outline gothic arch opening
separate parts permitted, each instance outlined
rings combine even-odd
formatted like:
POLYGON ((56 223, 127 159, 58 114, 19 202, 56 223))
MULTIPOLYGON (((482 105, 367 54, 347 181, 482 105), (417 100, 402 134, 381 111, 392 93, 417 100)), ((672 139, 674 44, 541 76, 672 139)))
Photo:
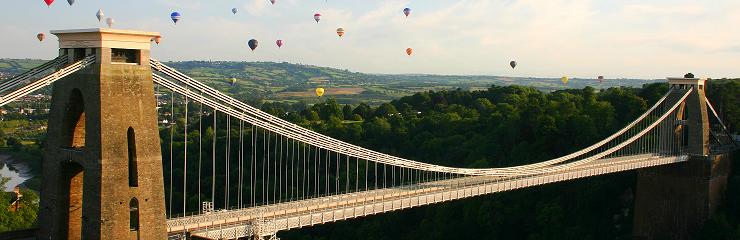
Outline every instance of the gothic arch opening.
POLYGON ((130 239, 140 239, 139 232, 140 228, 139 215, 139 203, 137 199, 136 198, 132 198, 129 204, 129 216, 130 214, 129 223, 131 235, 130 233, 130 239))
POLYGON ((61 236, 67 235, 67 239, 81 239, 82 233, 83 214, 84 170, 82 166, 77 163, 71 162, 62 164, 61 170, 64 183, 64 190, 61 199, 63 203, 61 211, 63 216, 61 220, 62 231, 66 231, 61 236))
POLYGON ((138 187, 138 172, 137 165, 136 146, 136 142, 134 129, 131 127, 129 127, 127 133, 127 138, 128 160, 128 171, 129 187, 138 187))
POLYGON ((84 102, 82 94, 79 89, 73 89, 66 107, 65 122, 63 126, 66 131, 65 134, 66 141, 63 147, 70 148, 84 148, 85 144, 85 122, 84 102))

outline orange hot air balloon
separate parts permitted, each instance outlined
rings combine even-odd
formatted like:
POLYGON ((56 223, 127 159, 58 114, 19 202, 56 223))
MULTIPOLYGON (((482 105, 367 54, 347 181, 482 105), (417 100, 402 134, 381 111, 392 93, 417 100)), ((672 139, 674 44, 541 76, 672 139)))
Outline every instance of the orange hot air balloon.
POLYGON ((38 35, 37 33, 37 38, 40 42, 44 40, 45 38, 45 34, 43 33, 39 33, 38 35))
POLYGON ((413 52, 413 49, 411 48, 407 48, 406 51, 407 55, 411 56, 413 52))
POLYGON ((152 39, 156 44, 159 44, 161 41, 161 36, 157 36, 152 39))
POLYGON ((337 31, 337 35, 341 38, 342 38, 345 32, 345 30, 344 29, 340 27, 341 28, 337 28, 336 33, 337 31))

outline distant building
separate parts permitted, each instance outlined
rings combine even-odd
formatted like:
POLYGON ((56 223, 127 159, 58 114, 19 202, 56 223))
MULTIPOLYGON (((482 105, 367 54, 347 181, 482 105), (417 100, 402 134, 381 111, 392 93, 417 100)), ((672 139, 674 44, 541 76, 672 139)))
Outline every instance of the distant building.
POLYGON ((13 193, 16 195, 11 199, 11 203, 8 210, 11 212, 15 212, 21 207, 21 203, 20 200, 22 197, 22 195, 18 186, 16 186, 13 193))
POLYGON ((31 108, 21 108, 19 112, 21 113, 19 114, 26 114, 24 115, 33 114, 33 112, 37 109, 31 108))

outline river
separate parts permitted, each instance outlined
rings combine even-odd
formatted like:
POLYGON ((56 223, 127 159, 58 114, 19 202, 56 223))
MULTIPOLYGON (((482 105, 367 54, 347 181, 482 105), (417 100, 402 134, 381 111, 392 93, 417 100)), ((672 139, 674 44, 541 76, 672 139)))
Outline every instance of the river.
POLYGON ((0 155, 0 177, 6 177, 10 178, 10 182, 6 183, 4 191, 13 191, 14 187, 21 184, 26 180, 31 178, 30 168, 24 164, 19 162, 15 162, 9 155, 0 155))

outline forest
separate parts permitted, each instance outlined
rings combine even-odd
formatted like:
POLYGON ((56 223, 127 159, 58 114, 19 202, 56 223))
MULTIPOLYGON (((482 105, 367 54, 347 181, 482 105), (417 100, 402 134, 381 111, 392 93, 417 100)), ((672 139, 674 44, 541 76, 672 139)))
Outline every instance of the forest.
MULTIPOLYGON (((541 161, 569 153, 591 144, 612 133, 640 115, 668 90, 667 83, 646 84, 641 88, 622 87, 598 90, 591 87, 545 92, 530 87, 514 86, 492 86, 485 90, 471 91, 463 90, 425 91, 376 106, 365 104, 343 105, 331 98, 322 99, 319 104, 265 102, 259 107, 264 111, 327 135, 385 153, 447 166, 470 167, 495 167, 512 166, 541 161)), ((282 239, 452 239, 467 238, 490 239, 630 239, 636 177, 636 173, 631 171, 622 173, 536 187, 412 209, 281 233, 282 239)), ((729 180, 726 203, 697 236, 698 239, 737 239, 740 235, 740 178, 737 163, 734 174, 729 180)), ((182 156, 170 156, 169 133, 174 131, 172 151, 183 152, 184 109, 172 109, 177 125, 160 127, 164 167, 172 166, 174 175, 165 170, 165 187, 170 186, 169 179, 174 179, 172 197, 165 188, 165 198, 182 199, 182 156)), ((707 93, 731 132, 737 133, 740 120, 740 80, 716 80, 710 82, 707 93)), ((188 143, 196 145, 201 136, 198 125, 203 124, 203 145, 210 146, 213 134, 217 135, 216 146, 227 146, 227 130, 222 127, 213 130, 212 115, 204 115, 202 123, 196 113, 188 117, 188 143)), ((33 225, 37 209, 35 196, 32 192, 26 215, 0 211, 0 231, 26 228, 33 225)), ((32 145, 23 145, 3 135, 9 147, 5 150, 39 168, 42 138, 32 145)), ((188 199, 189 212, 195 211, 198 205, 198 197, 192 197, 188 199)), ((223 178, 224 162, 218 161, 218 178, 223 178)), ((225 126, 227 120, 221 113, 217 119, 218 126, 225 126)), ((189 113, 198 112, 198 104, 189 104, 189 113)), ((197 191, 195 183, 187 186, 189 194, 197 191)), ((173 204, 171 212, 181 212, 180 204, 173 204)), ((196 179, 197 170, 188 172, 188 179, 196 179)), ((190 169, 197 169, 196 160, 187 162, 190 169)), ((190 147, 188 156, 197 156, 197 149, 190 147)), ((216 184, 217 192, 223 192, 223 185, 216 184)), ((210 166, 204 165, 203 172, 211 172, 210 166)), ((1 201, 0 208, 7 208, 7 201, 1 201)), ((2 193, 0 199, 7 199, 9 195, 2 193)), ((222 153, 217 153, 217 159, 223 159, 222 153)), ((211 159, 207 152, 202 158, 211 159)))
MULTIPOLYGON (((341 105, 331 98, 310 106, 304 103, 289 104, 276 102, 262 104, 262 110, 327 135, 381 152, 440 165, 462 167, 505 167, 537 162, 564 155, 587 146, 611 134, 641 114, 667 92, 668 84, 658 83, 636 88, 623 87, 598 90, 590 87, 546 93, 530 87, 514 86, 492 86, 486 90, 474 91, 458 90, 421 92, 373 107, 367 104, 341 105)), ((623 173, 549 185, 402 211, 293 231, 278 234, 286 239, 447 239, 468 238, 491 239, 630 239, 636 172, 623 173)), ((740 198, 740 179, 735 175, 730 179, 727 204, 706 226, 699 239, 736 239, 740 233, 740 207, 734 199, 740 198)), ((738 81, 719 80, 711 82, 709 96, 732 132, 737 132, 740 85, 738 81)), ((173 199, 181 199, 182 169, 180 156, 172 156, 174 164, 173 199)), ((192 145, 199 138, 198 121, 190 115, 188 137, 192 145)), ((203 144, 210 147, 213 135, 212 120, 203 123, 203 144)), ((170 166, 167 146, 170 129, 162 129, 164 159, 163 166, 170 166)), ((182 152, 183 135, 174 134, 173 153, 182 152)), ((226 130, 218 127, 217 147, 227 145, 226 130)), ((173 132, 183 132, 182 110, 174 109, 178 123, 173 132)), ((217 162, 216 179, 224 178, 225 163, 217 162)), ((188 212, 196 211, 197 198, 188 198, 188 212)), ((223 197, 215 196, 216 208, 223 208, 223 197)), ((227 119, 219 114, 217 126, 225 126, 227 119)), ((215 192, 223 192, 224 188, 217 179, 215 192)), ((173 213, 182 212, 178 203, 171 207, 173 213)), ((196 161, 190 160, 187 168, 197 169, 196 161)), ((196 186, 189 184, 188 193, 197 192, 196 186)), ((189 156, 198 155, 192 147, 188 151, 189 156)), ((196 173, 188 173, 188 179, 197 179, 196 173)), ((197 112, 197 104, 190 104, 191 111, 197 112)), ((223 153, 216 153, 216 159, 223 159, 223 153)), ((211 172, 210 166, 204 166, 202 171, 211 172)), ((231 137, 239 135, 233 127, 231 137)), ((235 169, 229 168, 230 174, 238 174, 235 169)), ((165 170, 166 187, 169 176, 165 170)), ((203 158, 211 159, 207 152, 203 158)))

